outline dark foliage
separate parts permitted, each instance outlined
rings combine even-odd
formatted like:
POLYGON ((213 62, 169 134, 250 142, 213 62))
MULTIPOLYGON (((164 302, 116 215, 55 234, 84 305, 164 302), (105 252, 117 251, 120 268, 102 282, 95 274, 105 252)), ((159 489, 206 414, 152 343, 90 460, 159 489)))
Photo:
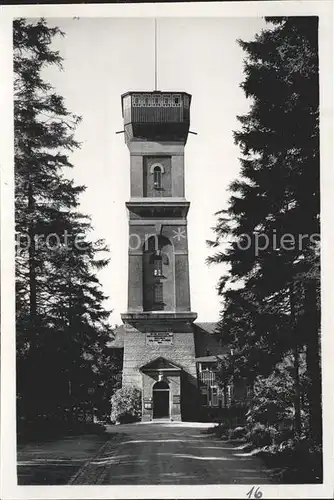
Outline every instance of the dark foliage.
POLYGON ((112 332, 108 319, 110 313, 102 306, 105 299, 96 272, 109 263, 105 255, 108 250, 103 241, 93 241, 90 236, 91 226, 89 217, 79 212, 79 197, 86 187, 75 185, 67 172, 72 166, 70 153, 80 146, 73 136, 81 118, 67 110, 63 99, 42 77, 43 70, 51 64, 61 68, 62 60, 60 54, 52 49, 52 38, 65 35, 56 27, 50 28, 44 19, 34 22, 16 18, 13 25, 14 47, 14 109, 15 131, 15 199, 17 243, 16 264, 17 358, 18 421, 21 428, 24 422, 65 420, 70 427, 79 413, 92 413, 99 400, 109 400, 118 364, 105 346, 112 332))
POLYGON ((318 50, 318 19, 314 17, 266 18, 268 26, 251 42, 238 41, 245 53, 243 90, 252 103, 248 114, 238 117, 241 127, 233 136, 241 151, 241 176, 229 186, 230 195, 227 209, 218 212, 214 230, 216 239, 208 243, 216 252, 208 258, 208 263, 223 264, 226 270, 218 285, 218 292, 225 299, 219 327, 230 353, 221 364, 222 381, 244 379, 257 390, 250 403, 253 421, 250 425, 265 426, 262 436, 269 436, 272 424, 281 433, 288 426, 297 441, 306 432, 313 443, 321 444, 320 304, 320 251, 319 120, 318 50))

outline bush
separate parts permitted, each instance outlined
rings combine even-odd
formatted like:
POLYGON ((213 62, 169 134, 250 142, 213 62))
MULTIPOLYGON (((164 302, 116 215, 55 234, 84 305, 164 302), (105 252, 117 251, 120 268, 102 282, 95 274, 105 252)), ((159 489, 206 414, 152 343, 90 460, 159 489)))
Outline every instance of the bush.
POLYGON ((222 438, 227 438, 228 434, 228 427, 226 423, 225 422, 221 422, 219 423, 213 427, 208 429, 207 432, 211 434, 212 433, 216 435, 217 437, 222 438))
POLYGON ((282 483, 291 484, 320 483, 322 480, 322 453, 320 445, 315 445, 308 439, 303 437, 299 439, 291 438, 278 444, 269 446, 262 448, 260 455, 265 462, 268 468, 273 470, 275 481, 282 483))
POLYGON ((248 434, 247 433, 247 438, 251 441, 254 446, 259 448, 273 444, 274 441, 277 435, 277 431, 274 427, 270 426, 266 426, 260 423, 256 423, 250 430, 248 434))
POLYGON ((251 426, 258 422, 266 426, 281 425, 284 427, 289 427, 293 424, 294 414, 294 381, 290 372, 290 360, 286 359, 281 363, 277 365, 273 371, 268 377, 258 376, 255 381, 253 390, 254 392, 249 410, 247 416, 247 421, 251 426))
POLYGON ((26 420, 20 419, 17 428, 17 437, 19 442, 25 442, 42 441, 56 439, 66 436, 72 435, 91 434, 103 434, 105 431, 105 426, 97 423, 76 420, 73 415, 70 421, 64 417, 63 419, 49 418, 46 416, 36 416, 34 420, 26 420))
POLYGON ((229 439, 240 439, 245 437, 247 433, 246 429, 243 427, 240 426, 233 429, 230 429, 228 435, 229 439))
POLYGON ((126 386, 119 389, 115 392, 111 399, 111 413, 110 418, 112 423, 127 423, 136 421, 140 420, 142 412, 141 393, 139 389, 135 387, 130 386, 126 386))
POLYGON ((278 435, 277 433, 276 441, 278 445, 282 443, 284 443, 294 438, 294 430, 291 426, 291 428, 281 429, 278 430, 278 435))

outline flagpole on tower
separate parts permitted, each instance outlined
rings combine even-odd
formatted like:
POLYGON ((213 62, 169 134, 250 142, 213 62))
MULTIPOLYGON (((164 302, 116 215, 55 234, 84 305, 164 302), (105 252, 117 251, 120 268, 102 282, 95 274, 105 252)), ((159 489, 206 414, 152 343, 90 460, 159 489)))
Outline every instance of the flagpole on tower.
POLYGON ((155 60, 154 64, 155 70, 155 92, 157 89, 157 20, 155 17, 154 22, 154 56, 155 60))

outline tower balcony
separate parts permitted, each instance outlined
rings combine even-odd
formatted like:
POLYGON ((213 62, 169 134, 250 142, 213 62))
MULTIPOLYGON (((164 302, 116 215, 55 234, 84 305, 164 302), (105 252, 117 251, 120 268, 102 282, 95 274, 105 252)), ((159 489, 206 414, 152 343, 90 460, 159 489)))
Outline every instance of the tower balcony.
POLYGON ((124 122, 125 141, 128 143, 133 141, 176 142, 186 143, 188 135, 190 122, 190 109, 191 95, 184 92, 166 92, 155 91, 151 92, 128 92, 122 95, 122 110, 124 122))

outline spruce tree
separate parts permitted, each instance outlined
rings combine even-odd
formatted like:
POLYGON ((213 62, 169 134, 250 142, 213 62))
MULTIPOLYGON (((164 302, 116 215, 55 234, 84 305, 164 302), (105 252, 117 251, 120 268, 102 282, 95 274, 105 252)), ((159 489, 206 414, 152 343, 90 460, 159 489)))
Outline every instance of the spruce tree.
POLYGON ((110 312, 104 309, 104 296, 96 272, 109 262, 104 256, 107 249, 103 241, 95 241, 90 238, 91 226, 90 218, 79 212, 80 195, 86 187, 76 185, 67 172, 72 166, 70 153, 80 146, 73 135, 81 119, 66 108, 64 100, 42 77, 43 69, 49 65, 57 65, 61 70, 62 58, 52 47, 53 37, 65 35, 58 27, 49 27, 44 19, 34 22, 16 18, 14 22, 14 72, 15 182, 17 249, 16 263, 17 305, 17 386, 20 406, 18 413, 31 420, 43 414, 64 417, 64 412, 85 405, 93 398, 92 394, 103 381, 101 375, 104 364, 112 368, 113 362, 105 345, 112 332, 108 319, 110 312))
MULTIPOLYGON (((238 41, 246 53, 244 69, 245 77, 242 86, 247 97, 252 99, 251 111, 238 118, 242 128, 234 136, 241 150, 241 177, 231 183, 228 209, 220 212, 215 228, 216 240, 210 245, 218 249, 208 262, 229 264, 229 271, 220 279, 219 290, 227 301, 222 327, 227 320, 237 322, 238 309, 229 290, 231 282, 241 282, 244 291, 235 292, 238 298, 252 293, 251 304, 243 302, 241 318, 251 314, 253 323, 245 322, 238 334, 245 346, 252 343, 260 350, 265 328, 269 352, 282 359, 288 352, 293 353, 295 364, 296 397, 295 402, 297 418, 299 410, 298 382, 300 353, 306 348, 307 371, 309 378, 308 396, 310 433, 315 440, 321 440, 321 381, 319 351, 319 235, 320 231, 319 154, 319 121, 317 17, 293 17, 287 18, 267 18, 268 27, 251 42, 238 41), (227 236, 230 242, 224 250, 219 247, 227 236)), ((249 363, 252 358, 248 350, 246 357, 249 363)))

